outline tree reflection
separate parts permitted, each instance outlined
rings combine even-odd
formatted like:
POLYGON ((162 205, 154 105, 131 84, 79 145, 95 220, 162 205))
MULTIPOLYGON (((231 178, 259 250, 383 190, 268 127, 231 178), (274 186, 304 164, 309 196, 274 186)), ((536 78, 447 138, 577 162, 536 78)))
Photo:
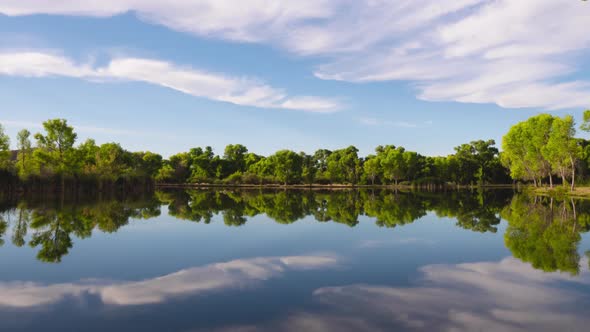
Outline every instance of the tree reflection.
POLYGON ((584 221, 581 225, 577 219, 587 220, 589 208, 588 202, 578 202, 569 199, 560 201, 546 197, 529 197, 525 195, 516 195, 511 202, 502 212, 502 217, 508 221, 508 226, 504 236, 506 245, 511 251, 514 256, 526 262, 531 263, 533 267, 549 272, 554 271, 568 272, 573 275, 578 275, 580 268, 580 256, 578 252, 578 246, 581 239, 580 233, 588 230, 587 225, 584 221))
POLYGON ((4 245, 5 241, 3 238, 5 233, 6 233, 8 226, 8 222, 5 220, 4 219, 2 215, 0 215, 0 246, 4 245))
MULTIPOLYGON (((81 239, 91 237, 94 228, 106 233, 112 233, 128 223, 130 219, 148 219, 160 215, 160 201, 153 198, 127 199, 93 200, 89 202, 69 201, 62 199, 56 200, 46 200, 41 204, 37 201, 22 200, 15 208, 6 213, 0 213, 0 234, 4 235, 9 225, 4 216, 9 215, 13 221, 12 227, 12 242, 14 246, 21 247, 26 244, 27 232, 31 233, 28 245, 33 248, 38 248, 37 257, 40 261, 52 263, 59 263, 64 255, 68 254, 73 245, 73 236, 81 239)), ((1 243, 5 242, 0 236, 1 243)))
POLYGON ((13 230, 12 241, 13 244, 18 247, 21 247, 25 245, 25 237, 27 233, 28 226, 31 220, 31 212, 21 203, 18 208, 18 215, 16 223, 13 230))
POLYGON ((379 190, 333 191, 287 190, 262 190, 189 190, 159 191, 150 196, 106 199, 101 197, 90 200, 54 201, 45 199, 0 205, 4 211, 0 210, 0 244, 4 244, 7 231, 12 233, 12 244, 17 247, 28 245, 39 250, 37 256, 40 261, 57 263, 72 249, 75 238, 81 239, 90 237, 94 231, 114 233, 134 219, 149 219, 160 215, 162 206, 166 207, 169 215, 178 219, 209 224, 216 219, 228 226, 244 226, 253 216, 264 215, 278 223, 291 224, 309 216, 319 222, 331 222, 355 227, 362 216, 372 218, 379 227, 394 228, 410 224, 430 213, 455 220, 457 226, 476 232, 489 232, 496 233, 502 218, 509 222, 504 236, 506 245, 516 257, 543 271, 564 271, 574 274, 578 274, 580 257, 577 249, 581 238, 580 233, 590 231, 590 202, 530 197, 500 190, 490 191, 432 193, 379 190))
POLYGON ((368 194, 364 199, 364 209, 367 216, 376 218, 376 224, 381 227, 386 227, 390 228, 411 223, 420 218, 426 215, 427 211, 426 207, 427 200, 421 198, 414 194, 403 194, 388 192, 382 192, 377 195, 373 193, 368 194))
POLYGON ((436 197, 432 206, 438 217, 445 217, 457 219, 457 226, 470 230, 483 233, 488 232, 497 233, 497 226, 501 221, 499 214, 503 207, 509 203, 509 196, 499 191, 481 191, 474 192, 454 192, 447 195, 436 197))
POLYGON ((42 246, 37 255, 37 258, 42 261, 55 263, 61 261, 62 256, 66 255, 73 244, 71 238, 70 233, 74 231, 74 227, 79 226, 79 223, 75 222, 72 214, 64 211, 58 211, 51 209, 34 211, 32 219, 31 226, 34 230, 29 246, 33 247, 42 246))

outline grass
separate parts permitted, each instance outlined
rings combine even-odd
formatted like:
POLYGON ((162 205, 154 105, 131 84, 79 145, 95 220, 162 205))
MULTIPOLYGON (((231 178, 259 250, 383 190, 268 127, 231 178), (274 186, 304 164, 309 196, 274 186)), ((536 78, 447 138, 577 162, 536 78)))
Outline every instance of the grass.
POLYGON ((590 199, 590 187, 576 187, 573 192, 569 190, 569 187, 555 186, 557 187, 551 188, 546 187, 540 188, 533 188, 534 193, 536 194, 550 196, 564 196, 576 198, 590 199))

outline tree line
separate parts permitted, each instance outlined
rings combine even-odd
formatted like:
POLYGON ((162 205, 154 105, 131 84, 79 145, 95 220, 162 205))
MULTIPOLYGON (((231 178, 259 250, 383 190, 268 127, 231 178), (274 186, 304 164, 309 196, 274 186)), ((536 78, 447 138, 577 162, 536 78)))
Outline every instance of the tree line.
MULTIPOLYGON (((320 149, 311 154, 282 149, 267 157, 251 152, 242 144, 231 144, 226 146, 222 155, 215 154, 211 147, 196 147, 165 159, 157 153, 127 151, 117 143, 96 144, 92 138, 76 146, 77 136, 72 126, 62 119, 49 120, 43 123, 43 131, 34 135, 26 129, 19 132, 16 138, 17 151, 10 151, 10 141, 0 124, 0 180, 22 186, 31 183, 52 183, 62 187, 69 183, 89 183, 98 186, 135 183, 200 184, 303 185, 326 184, 363 185, 404 185, 427 186, 505 184, 520 181, 538 186, 545 184, 552 186, 556 183, 567 184, 573 189, 576 182, 584 179, 589 167, 590 153, 589 141, 575 137, 575 125, 571 115, 562 118, 546 114, 540 114, 513 126, 502 139, 502 152, 497 148, 494 140, 478 140, 455 147, 454 152, 447 156, 425 156, 396 145, 378 146, 372 154, 362 157, 355 146, 334 150, 320 149)), ((590 131, 590 111, 586 111, 582 130, 590 131)))
POLYGON ((10 151, 10 140, 0 124, 0 179, 5 186, 22 187, 28 187, 33 185, 58 187, 75 186, 103 187, 118 184, 128 184, 134 186, 151 183, 162 165, 162 156, 151 152, 131 152, 124 149, 117 143, 106 143, 98 146, 93 139, 89 139, 76 146, 77 135, 72 127, 63 119, 53 119, 43 123, 43 131, 33 135, 29 130, 25 129, 18 132, 16 140, 17 151, 10 151))

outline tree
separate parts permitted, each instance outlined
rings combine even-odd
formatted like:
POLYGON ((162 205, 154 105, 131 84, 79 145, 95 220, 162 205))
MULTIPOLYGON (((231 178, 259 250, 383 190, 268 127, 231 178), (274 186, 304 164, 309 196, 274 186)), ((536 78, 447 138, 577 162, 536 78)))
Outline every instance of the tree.
POLYGON ((199 147, 190 149, 189 153, 190 163, 190 172, 191 170, 190 181, 193 182, 207 182, 215 176, 214 154, 212 148, 208 145, 204 150, 199 147))
POLYGON ((406 177, 407 171, 406 163, 404 159, 404 154, 405 150, 402 146, 397 148, 392 145, 388 145, 383 148, 382 152, 378 153, 378 155, 380 158, 380 164, 382 168, 383 172, 383 177, 390 181, 394 181, 394 183, 397 187, 399 180, 400 180, 406 177))
POLYGON ((574 137, 575 133, 573 117, 567 116, 563 118, 556 118, 553 120, 550 134, 546 144, 542 148, 543 155, 549 162, 553 171, 557 172, 561 178, 564 186, 567 184, 566 178, 571 177, 571 183, 570 188, 574 191, 576 164, 581 154, 581 148, 574 137))
POLYGON ((328 170, 328 158, 332 152, 326 149, 318 149, 314 154, 312 158, 314 163, 317 170, 316 179, 320 179, 320 181, 325 181, 329 179, 328 170))
POLYGON ((317 171, 316 164, 315 164, 313 156, 307 154, 303 152, 300 152, 300 156, 302 161, 302 179, 305 184, 313 184, 316 178, 317 171))
POLYGON ((463 144, 455 148, 455 155, 459 164, 459 182, 466 184, 476 181, 482 185, 491 181, 491 177, 493 173, 493 168, 499 166, 498 159, 499 150, 493 146, 495 145, 495 140, 476 140, 478 141, 473 141, 468 144, 463 144))
POLYGON ((371 156, 368 156, 364 163, 363 168, 364 171, 367 176, 368 180, 369 178, 373 186, 375 184, 375 180, 381 172, 381 168, 380 161, 378 157, 374 155, 369 155, 371 156))
POLYGON ((34 153, 35 158, 39 160, 40 164, 55 174, 60 174, 62 181, 62 189, 64 181, 64 175, 76 172, 76 154, 74 149, 74 145, 77 138, 77 135, 72 127, 68 125, 66 120, 62 119, 49 120, 43 123, 45 135, 38 133, 34 135, 37 142, 38 149, 34 153))
POLYGON ((581 130, 588 132, 590 132, 590 108, 589 110, 585 110, 583 114, 583 121, 580 127, 581 130))
POLYGON ((18 151, 17 162, 17 168, 20 178, 27 178, 32 172, 32 157, 32 146, 30 138, 31 133, 27 129, 23 129, 17 133, 17 147, 18 151))
POLYGON ((553 122, 555 118, 547 114, 541 114, 530 118, 511 127, 509 131, 502 139, 502 146, 503 152, 501 158, 503 164, 508 168, 513 179, 531 180, 536 187, 541 184, 543 178, 548 177, 551 186, 552 184, 552 173, 551 164, 545 157, 542 152, 550 137, 553 122))
POLYGON ((9 137, 5 134, 3 126, 0 123, 0 169, 4 168, 4 169, 8 168, 10 159, 10 141, 9 137))
POLYGON ((355 146, 350 146, 345 149, 336 150, 329 154, 326 159, 326 172, 332 181, 338 183, 343 183, 347 182, 353 184, 357 184, 359 177, 359 173, 361 169, 360 165, 360 161, 358 157, 358 150, 355 146))
POLYGON ((163 159, 161 155, 149 151, 145 152, 141 152, 135 153, 137 160, 135 164, 135 172, 142 176, 146 176, 152 178, 157 174, 158 170, 162 167, 163 159))
POLYGON ((269 157, 269 160, 273 166, 274 174, 278 181, 282 182, 285 185, 300 180, 302 175, 302 163, 303 159, 300 155, 292 151, 288 150, 280 150, 273 155, 269 157))
POLYGON ((226 160, 228 164, 228 171, 227 176, 236 172, 245 172, 246 168, 245 156, 248 151, 246 147, 240 144, 230 144, 225 147, 224 154, 224 160, 226 160))
POLYGON ((126 158, 128 153, 118 143, 105 143, 100 146, 96 154, 96 169, 100 178, 114 181, 119 178, 124 174, 128 172, 128 166, 126 158))

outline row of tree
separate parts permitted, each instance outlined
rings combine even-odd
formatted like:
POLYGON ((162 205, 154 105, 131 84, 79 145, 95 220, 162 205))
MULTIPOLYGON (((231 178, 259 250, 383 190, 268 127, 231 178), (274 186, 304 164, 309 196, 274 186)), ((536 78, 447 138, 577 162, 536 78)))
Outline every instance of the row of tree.
POLYGON ((347 184, 384 185, 406 183, 419 183, 439 184, 452 183, 464 185, 468 184, 509 183, 508 171, 501 165, 498 151, 493 140, 483 141, 479 140, 455 148, 456 153, 446 157, 429 157, 391 145, 376 147, 375 153, 363 158, 358 156, 358 149, 353 146, 336 150, 321 149, 310 155, 303 152, 298 153, 288 150, 281 150, 267 157, 251 153, 243 144, 229 145, 225 148, 223 156, 215 155, 210 147, 192 149, 188 152, 176 154, 166 160, 156 177, 156 181, 168 183, 215 183, 248 184, 347 184))
MULTIPOLYGON (((34 134, 34 144, 29 130, 23 130, 17 134, 17 151, 10 151, 9 139, 0 127, 0 180, 18 178, 21 183, 29 181, 60 180, 63 188, 65 182, 73 179, 75 183, 87 181, 94 183, 128 183, 138 179, 166 183, 280 184, 284 185, 307 184, 397 185, 401 184, 438 185, 508 184, 513 179, 540 185, 544 182, 553 187, 555 176, 562 184, 569 183, 573 190, 575 182, 587 173, 590 156, 590 144, 584 139, 575 138, 574 120, 570 115, 562 118, 546 114, 541 114, 513 126, 503 138, 501 154, 493 140, 479 140, 457 146, 453 154, 440 157, 430 157, 392 145, 378 146, 373 154, 361 158, 355 146, 334 150, 321 149, 312 154, 283 150, 266 157, 248 151, 242 144, 227 145, 222 155, 216 155, 211 147, 195 148, 176 154, 165 160, 160 155, 150 152, 129 152, 116 143, 97 144, 91 139, 76 146, 77 135, 64 119, 47 120, 43 125, 45 132, 34 134)), ((582 129, 590 130, 590 111, 586 111, 582 129)))
POLYGON ((73 127, 68 125, 66 120, 56 119, 43 122, 44 132, 37 133, 33 136, 30 131, 24 129, 17 133, 17 151, 10 151, 9 146, 10 141, 0 124, 0 179, 3 183, 21 185, 38 183, 45 185, 52 183, 63 188, 68 184, 77 185, 88 184, 101 186, 118 183, 131 183, 135 184, 151 182, 161 168, 163 160, 160 155, 149 152, 131 152, 124 149, 117 143, 106 143, 98 146, 91 138, 76 146, 77 136, 73 127))

